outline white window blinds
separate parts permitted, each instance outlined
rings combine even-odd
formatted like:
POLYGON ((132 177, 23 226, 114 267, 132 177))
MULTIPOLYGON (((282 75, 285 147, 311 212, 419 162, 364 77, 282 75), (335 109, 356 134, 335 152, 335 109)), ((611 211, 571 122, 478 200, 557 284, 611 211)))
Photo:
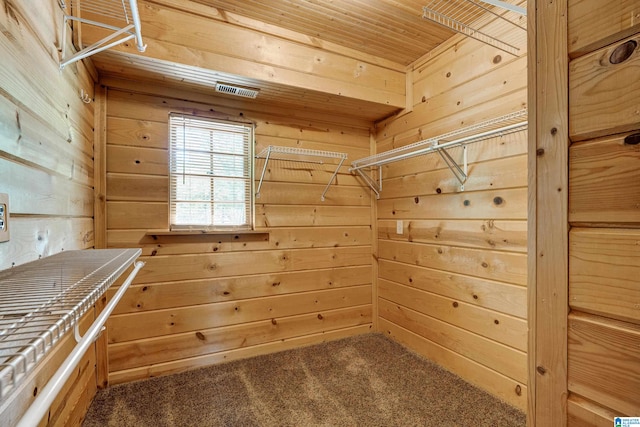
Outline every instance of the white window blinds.
POLYGON ((253 221, 253 125, 188 116, 172 113, 169 118, 170 180, 170 215, 171 229, 188 229, 207 230, 230 229, 251 229, 253 221))

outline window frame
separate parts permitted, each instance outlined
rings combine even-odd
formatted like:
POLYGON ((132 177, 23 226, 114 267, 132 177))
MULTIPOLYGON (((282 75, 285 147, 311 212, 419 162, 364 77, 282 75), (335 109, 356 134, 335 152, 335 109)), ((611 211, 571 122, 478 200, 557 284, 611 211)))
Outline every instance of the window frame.
MULTIPOLYGON (((255 230, 255 141, 255 124, 251 122, 200 116, 178 112, 170 112, 168 119, 168 176, 169 182, 168 186, 169 230, 176 232, 194 231, 207 232, 222 232, 251 231, 255 230), (174 197, 177 191, 174 177, 195 176, 188 174, 176 172, 174 167, 175 145, 173 139, 174 130, 172 121, 174 117, 184 119, 217 124, 242 127, 249 134, 246 148, 247 153, 244 161, 248 169, 248 178, 244 174, 242 179, 249 181, 248 199, 243 203, 248 216, 246 224, 232 225, 217 224, 213 223, 213 210, 209 224, 181 224, 175 223, 175 206, 177 202, 174 197)), ((207 201, 210 206, 215 206, 214 193, 212 190, 207 201)), ((210 155, 213 168, 213 159, 216 153, 211 148, 210 155)), ((221 179, 228 179, 229 177, 220 176, 221 179)), ((212 182, 216 176, 212 176, 212 182)), ((210 131, 215 132, 215 128, 210 131)))

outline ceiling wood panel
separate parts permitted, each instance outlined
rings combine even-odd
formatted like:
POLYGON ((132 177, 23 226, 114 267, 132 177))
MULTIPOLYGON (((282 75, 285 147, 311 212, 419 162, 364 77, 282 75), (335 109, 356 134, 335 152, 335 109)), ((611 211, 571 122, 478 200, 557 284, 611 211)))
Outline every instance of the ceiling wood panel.
POLYGON ((454 34, 450 31, 421 19, 424 1, 398 0, 335 0, 331 1, 315 0, 195 0, 199 3, 265 22, 379 57, 405 65, 408 65, 428 52, 454 34))

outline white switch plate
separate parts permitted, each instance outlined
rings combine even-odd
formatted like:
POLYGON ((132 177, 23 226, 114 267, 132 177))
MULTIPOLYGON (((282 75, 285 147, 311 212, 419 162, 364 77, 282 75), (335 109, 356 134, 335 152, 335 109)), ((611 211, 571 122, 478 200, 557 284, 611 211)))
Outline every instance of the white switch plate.
POLYGON ((4 242, 9 240, 9 201, 8 194, 0 193, 0 242, 4 242))
POLYGON ((396 227, 396 233, 400 235, 404 234, 403 233, 403 221, 401 220, 397 220, 396 227))

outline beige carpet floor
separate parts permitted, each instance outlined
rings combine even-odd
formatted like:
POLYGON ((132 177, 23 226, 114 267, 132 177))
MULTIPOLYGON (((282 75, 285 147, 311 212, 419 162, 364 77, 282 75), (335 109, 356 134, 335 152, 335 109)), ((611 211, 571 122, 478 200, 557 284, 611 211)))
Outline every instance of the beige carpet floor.
POLYGON ((369 334, 304 348, 232 362, 173 375, 114 386, 99 392, 92 404, 84 422, 83 427, 104 426, 132 427, 189 426, 449 426, 496 427, 523 426, 527 423, 522 412, 498 400, 380 334, 369 334))

